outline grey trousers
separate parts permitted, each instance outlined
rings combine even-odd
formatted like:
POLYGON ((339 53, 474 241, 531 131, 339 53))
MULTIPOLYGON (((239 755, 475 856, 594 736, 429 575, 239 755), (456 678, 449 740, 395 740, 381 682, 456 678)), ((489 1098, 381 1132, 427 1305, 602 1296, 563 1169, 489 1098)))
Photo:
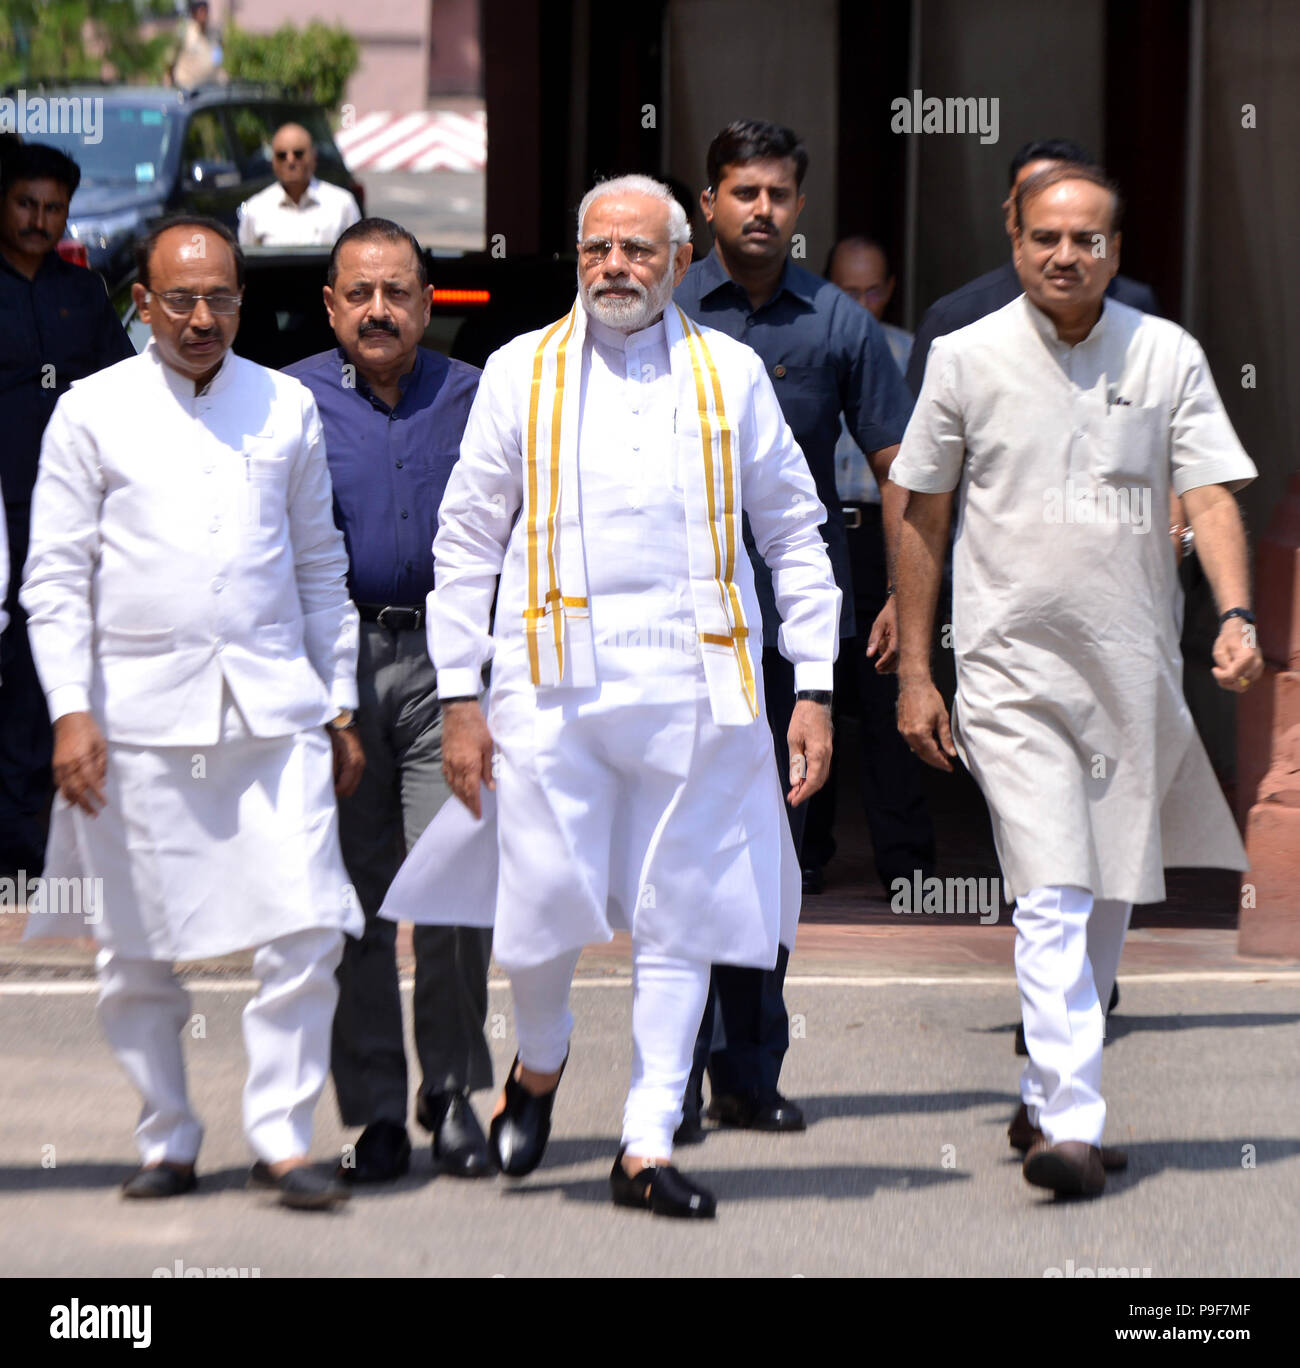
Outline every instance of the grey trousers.
MULTIPOLYGON (((339 802, 341 852, 367 921, 361 939, 347 939, 338 972, 339 998, 333 1029, 331 1064, 342 1122, 350 1127, 383 1120, 406 1124, 408 1085, 395 947, 397 924, 378 918, 377 912, 403 858, 450 795, 441 775, 441 719, 434 674, 422 630, 398 631, 363 622, 360 628, 358 729, 367 764, 357 793, 339 802)), ((484 1032, 491 931, 476 928, 415 926, 414 1034, 424 1094, 491 1087, 493 1070, 484 1032)))

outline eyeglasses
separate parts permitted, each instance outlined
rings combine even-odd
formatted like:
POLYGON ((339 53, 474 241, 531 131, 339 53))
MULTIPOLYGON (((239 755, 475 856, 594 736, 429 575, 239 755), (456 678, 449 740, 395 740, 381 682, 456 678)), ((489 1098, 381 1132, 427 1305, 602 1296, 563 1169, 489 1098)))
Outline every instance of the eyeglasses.
POLYGON ((191 315, 200 300, 206 302, 211 313, 215 316, 228 316, 236 314, 240 309, 242 301, 241 296, 227 293, 218 293, 203 295, 180 291, 168 291, 157 294, 149 293, 160 302, 168 313, 179 317, 191 315))
POLYGON ((283 161, 289 158, 300 159, 305 159, 309 154, 310 148, 291 148, 293 149, 275 150, 273 154, 274 159, 278 161, 283 161))
MULTIPOLYGON (((631 264, 638 265, 649 261, 658 251, 672 244, 668 242, 657 242, 636 238, 622 240, 617 243, 625 259, 631 264)), ((582 263, 587 266, 595 266, 603 263, 616 244, 604 238, 592 238, 577 244, 582 263)))

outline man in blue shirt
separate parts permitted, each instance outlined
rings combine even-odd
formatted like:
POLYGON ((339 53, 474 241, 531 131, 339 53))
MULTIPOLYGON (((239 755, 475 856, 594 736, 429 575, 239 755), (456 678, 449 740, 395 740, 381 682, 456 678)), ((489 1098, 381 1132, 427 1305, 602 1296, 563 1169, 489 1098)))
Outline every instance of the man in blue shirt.
MULTIPOLYGON (((788 255, 804 200, 800 190, 808 159, 806 150, 791 130, 762 121, 733 122, 714 139, 706 156, 709 184, 700 201, 714 235, 714 251, 690 268, 674 296, 686 314, 749 345, 763 359, 787 422, 805 455, 828 518, 821 528, 843 598, 841 638, 857 633, 843 518, 836 490, 834 455, 842 413, 884 492, 885 537, 895 536, 906 496, 886 479, 910 414, 911 400, 878 321, 834 286, 793 263, 788 255)), ((788 1020, 781 993, 789 947, 782 947, 776 968, 771 972, 715 965, 712 988, 726 1044, 708 1054, 714 1028, 713 1010, 706 1006, 693 1077, 687 1091, 681 1139, 697 1138, 703 1062, 707 1053, 712 1092, 709 1115, 724 1124, 774 1131, 803 1130, 801 1109, 780 1095, 776 1085, 788 1040, 788 1020)), ((776 649, 780 624, 769 575, 745 527, 763 618, 763 668, 767 708, 783 785, 789 769, 785 740, 795 700, 792 667, 776 649)), ((869 650, 891 660, 895 652, 896 621, 891 600, 871 630, 869 650)), ((806 808, 788 808, 796 850, 800 845, 806 808)))
MULTIPOLYGON (((395 949, 396 925, 376 915, 404 855, 449 796, 441 771, 442 720, 435 676, 423 635, 425 598, 433 586, 432 546, 441 502, 479 381, 479 370, 418 346, 430 319, 432 296, 424 253, 409 232, 385 219, 365 219, 345 230, 333 247, 324 299, 339 346, 286 368, 313 391, 324 427, 337 522, 344 534, 350 567, 349 587, 361 615, 357 725, 367 764, 357 792, 339 802, 342 854, 367 919, 364 936, 347 942, 339 973, 340 993, 334 1028, 332 1067, 343 1122, 366 1127, 339 1175, 359 1183, 393 1180, 409 1168, 406 1061, 395 949)), ((415 927, 414 1033, 422 1074, 416 1117, 434 1135, 433 1154, 445 1172, 471 1178, 492 1173, 485 1138, 468 1100, 468 1092, 492 1085, 491 1060, 484 1037, 491 932, 475 928, 415 927)))
POLYGON ((0 877, 24 870, 33 877, 43 869, 47 818, 53 790, 50 767, 52 740, 46 702, 31 655, 24 612, 17 600, 28 548, 31 504, 43 434, 56 404, 72 383, 135 354, 97 273, 64 261, 55 250, 66 226, 69 204, 80 182, 80 169, 65 153, 44 144, 5 145, 0 173, 0 427, 0 473, 9 546, 9 625, 0 642, 0 877))

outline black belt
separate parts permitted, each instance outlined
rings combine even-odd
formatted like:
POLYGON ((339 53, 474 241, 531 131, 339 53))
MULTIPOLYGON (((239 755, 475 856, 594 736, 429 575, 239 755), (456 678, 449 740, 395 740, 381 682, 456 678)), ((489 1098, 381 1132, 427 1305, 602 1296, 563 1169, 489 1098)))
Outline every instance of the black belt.
POLYGON ((411 607, 357 603, 357 607, 362 621, 373 622, 390 630, 419 630, 425 621, 425 609, 421 607, 411 607))
POLYGON ((845 527, 849 530, 859 530, 863 524, 863 514, 865 510, 874 510, 878 516, 882 507, 876 503, 843 503, 841 510, 845 527))

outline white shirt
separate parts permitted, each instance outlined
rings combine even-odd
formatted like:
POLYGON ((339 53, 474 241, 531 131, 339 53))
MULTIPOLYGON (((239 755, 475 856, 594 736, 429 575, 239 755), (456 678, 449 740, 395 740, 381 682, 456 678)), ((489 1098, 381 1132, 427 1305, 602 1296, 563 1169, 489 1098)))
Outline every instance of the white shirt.
POLYGON ((282 246, 305 245, 331 246, 343 231, 360 220, 361 213, 351 192, 314 176, 297 204, 277 180, 240 205, 238 217, 238 241, 243 246, 282 246))
POLYGON ((300 382, 229 353, 205 392, 164 364, 152 340, 144 352, 76 383, 58 402, 45 432, 33 500, 30 550, 21 600, 28 613, 32 650, 53 720, 69 712, 92 711, 110 741, 135 745, 214 745, 219 740, 224 679, 254 737, 281 736, 321 724, 356 702, 357 615, 346 591, 347 560, 342 534, 335 526, 323 435, 314 399, 300 382))

